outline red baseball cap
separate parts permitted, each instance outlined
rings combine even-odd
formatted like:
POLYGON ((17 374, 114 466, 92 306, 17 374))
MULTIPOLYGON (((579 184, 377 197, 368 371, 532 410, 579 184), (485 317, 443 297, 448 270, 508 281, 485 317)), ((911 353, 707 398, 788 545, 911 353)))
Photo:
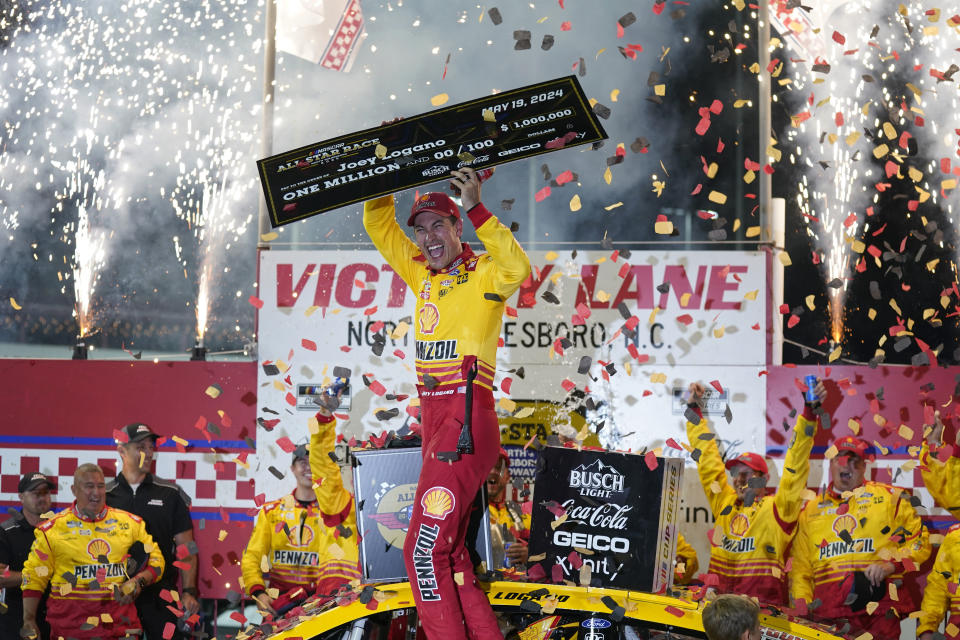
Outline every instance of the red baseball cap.
POLYGON ((432 212, 442 216, 449 217, 459 220, 461 216, 459 209, 454 201, 444 193, 440 192, 427 192, 418 197, 413 206, 407 222, 408 226, 414 226, 414 221, 417 215, 426 211, 432 212))
POLYGON ((765 474, 769 473, 767 464, 763 456, 756 453, 745 452, 732 459, 727 460, 725 464, 726 469, 730 469, 737 464, 742 464, 755 471, 765 474))
POLYGON ((837 450, 838 454, 843 453, 851 453, 865 460, 874 460, 873 448, 870 443, 860 438, 849 436, 845 436, 838 439, 833 443, 837 450))
POLYGON ((509 467, 510 463, 509 455, 505 448, 501 447, 499 450, 499 457, 504 459, 506 463, 506 466, 509 467))

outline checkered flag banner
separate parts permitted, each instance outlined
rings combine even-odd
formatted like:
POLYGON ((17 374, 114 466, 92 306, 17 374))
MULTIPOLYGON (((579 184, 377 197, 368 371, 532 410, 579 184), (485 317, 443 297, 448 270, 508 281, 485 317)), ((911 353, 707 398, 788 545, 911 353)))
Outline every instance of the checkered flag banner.
POLYGON ((362 14, 359 0, 277 0, 276 45, 277 49, 305 59, 329 69, 346 72, 350 70, 361 43, 366 36, 362 14))

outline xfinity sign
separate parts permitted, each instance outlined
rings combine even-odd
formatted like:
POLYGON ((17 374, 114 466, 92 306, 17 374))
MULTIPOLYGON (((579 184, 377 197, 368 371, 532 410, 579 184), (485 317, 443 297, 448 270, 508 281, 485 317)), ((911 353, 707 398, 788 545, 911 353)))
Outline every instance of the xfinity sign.
POLYGON ((599 458, 588 465, 581 465, 570 471, 569 480, 569 487, 578 491, 579 495, 589 497, 609 498, 615 493, 621 493, 624 489, 624 476, 614 468, 603 463, 599 458))

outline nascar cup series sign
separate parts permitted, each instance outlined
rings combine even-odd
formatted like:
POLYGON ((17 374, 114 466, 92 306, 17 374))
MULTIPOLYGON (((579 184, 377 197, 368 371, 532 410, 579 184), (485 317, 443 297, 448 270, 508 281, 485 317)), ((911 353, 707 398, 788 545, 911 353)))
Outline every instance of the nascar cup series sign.
POLYGON ((536 477, 536 501, 533 508, 530 547, 531 558, 546 555, 539 561, 547 576, 579 582, 589 573, 591 585, 657 591, 671 585, 676 544, 676 521, 683 466, 681 459, 647 458, 641 455, 547 447, 541 454, 541 465, 536 477), (555 575, 557 565, 563 576, 555 575))

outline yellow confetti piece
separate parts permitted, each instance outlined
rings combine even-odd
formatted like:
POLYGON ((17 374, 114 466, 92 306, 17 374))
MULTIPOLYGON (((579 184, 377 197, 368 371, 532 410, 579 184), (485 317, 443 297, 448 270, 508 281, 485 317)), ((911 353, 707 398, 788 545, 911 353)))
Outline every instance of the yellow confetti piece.
POLYGON ((650 383, 665 383, 667 379, 666 373, 653 373, 650 377, 650 383))
POLYGON ((622 201, 604 207, 605 211, 609 211, 619 207, 623 205, 622 201))
POLYGON ((897 138, 897 132, 894 126, 891 122, 885 122, 883 125, 883 130, 888 139, 893 140, 897 138))
POLYGON ((761 232, 761 228, 758 224, 757 226, 752 226, 747 228, 745 234, 747 238, 750 238, 759 236, 761 232))
POLYGON ((598 59, 601 54, 607 50, 606 48, 602 48, 598 50, 595 55, 595 59, 598 59))
POLYGON ((35 572, 38 576, 43 577, 49 575, 49 568, 43 565, 36 566, 35 572))
POLYGON ((899 315, 902 316, 903 314, 900 308, 895 299, 890 299, 889 304, 894 311, 899 315))
POLYGON ((715 494, 719 494, 722 490, 722 488, 718 482, 715 481, 710 484, 710 489, 711 493, 715 494))
POLYGON ((87 618, 86 619, 86 623, 92 627, 100 626, 99 625, 100 620, 98 616, 92 616, 87 618))
POLYGON ((305 316, 307 317, 311 316, 314 312, 318 310, 320 307, 315 305, 310 305, 305 311, 305 316))
POLYGON ((59 585, 59 592, 61 597, 65 597, 72 592, 72 584, 64 582, 59 585))
POLYGON ((853 146, 859 139, 861 135, 859 132, 855 131, 846 136, 845 141, 848 146, 853 146))
POLYGON ((713 334, 715 338, 722 338, 725 334, 725 327, 721 326, 720 328, 714 329, 713 334))
POLYGON ((792 265, 792 261, 787 251, 782 251, 778 253, 778 258, 781 264, 786 267, 792 265))
POLYGON ((747 184, 751 184, 756 180, 756 176, 755 171, 749 170, 744 173, 743 181, 747 184))
POLYGON ((178 444, 182 446, 188 446, 189 442, 186 440, 177 436, 172 436, 172 440, 178 444))
POLYGON ((722 205, 726 203, 727 197, 726 195, 720 192, 716 191, 711 191, 708 196, 708 200, 715 203, 722 205))
POLYGON ((828 460, 832 460, 834 458, 838 455, 838 450, 835 445, 831 445, 824 453, 824 458, 828 460))
POLYGON ((851 244, 851 250, 854 252, 859 254, 864 252, 865 248, 865 243, 859 240, 854 240, 851 244))
POLYGON ((556 518, 550 523, 552 528, 555 529, 566 521, 568 516, 565 512, 563 515, 556 518))
POLYGON ((669 235, 673 233, 674 227, 673 222, 668 220, 655 221, 655 233, 663 235, 669 235))
POLYGON ((860 422, 852 418, 848 418, 848 427, 851 431, 851 432, 855 434, 859 434, 860 430, 860 422))
POLYGON ((828 361, 832 362, 836 360, 842 355, 842 346, 838 346, 829 354, 828 361))
POLYGON ((654 91, 655 95, 660 96, 665 96, 666 84, 658 84, 654 86, 654 91))
POLYGON ((462 571, 459 571, 454 573, 453 577, 456 584, 460 586, 464 586, 464 575, 462 571))
POLYGON ((603 303, 608 302, 610 298, 610 294, 602 290, 597 292, 597 300, 603 303))
POLYGON ((681 295, 680 299, 680 303, 681 307, 686 307, 689 303, 689 301, 691 297, 691 293, 690 292, 686 292, 681 295))
POLYGON ((617 102, 620 91, 619 89, 615 89, 611 91, 610 96, 610 100, 613 102, 617 102))
POLYGON ((908 167, 908 175, 910 179, 914 182, 919 182, 923 180, 924 174, 919 170, 914 167, 908 167))
POLYGON ((579 195, 575 194, 570 200, 569 205, 570 210, 574 212, 581 210, 581 200, 579 195))
POLYGON ((444 93, 436 95, 431 98, 431 104, 434 106, 440 106, 448 102, 449 98, 448 94, 444 93))
POLYGON ((100 614, 100 618, 103 623, 106 624, 112 624, 113 620, 112 616, 108 613, 105 612, 100 614))
POLYGON ((605 170, 603 174, 603 178, 605 182, 609 185, 612 181, 612 173, 610 167, 608 166, 605 170))
POLYGON ((214 385, 210 385, 205 389, 205 394, 212 398, 216 398, 220 396, 222 392, 220 388, 214 385))
POLYGON ((556 260, 559 256, 555 251, 549 251, 545 256, 545 260, 549 262, 552 261, 556 260))
POLYGON ((509 413, 513 413, 516 409, 517 405, 516 402, 506 397, 501 397, 499 400, 498 405, 504 410, 509 413))
POLYGON ((272 386, 277 390, 282 392, 286 390, 284 385, 282 381, 278 380, 274 380, 273 382, 272 380, 272 386))
POLYGON ((873 154, 875 158, 880 159, 886 156, 889 152, 889 148, 887 144, 881 144, 873 149, 873 154))
POLYGON ((706 174, 708 178, 714 178, 718 171, 719 165, 715 162, 713 162, 708 165, 706 174))
POLYGON ((912 440, 914 433, 913 429, 902 423, 898 429, 898 434, 903 438, 907 440, 912 440))
POLYGON ((888 592, 891 600, 898 601, 898 592, 896 584, 891 580, 888 584, 888 592))
POLYGON ((875 309, 871 308, 869 309, 868 310, 868 316, 870 320, 874 320, 876 317, 877 313, 875 309))
POLYGON ((334 543, 329 545, 327 549, 329 556, 335 559, 340 560, 344 559, 346 555, 343 549, 337 544, 334 543))
POLYGON ((733 232, 734 232, 738 231, 741 225, 741 222, 739 218, 735 219, 732 228, 733 232))
POLYGON ((275 240, 280 236, 277 232, 269 232, 264 234, 261 234, 260 239, 264 242, 269 242, 275 240))
POLYGON ((270 564, 269 560, 266 555, 262 555, 260 561, 260 568, 263 573, 269 573, 270 569, 270 564))
POLYGON ((222 542, 228 536, 228 532, 226 530, 222 529, 221 529, 218 534, 218 541, 222 542))
POLYGON ((377 144, 374 151, 375 156, 379 159, 385 158, 388 150, 386 146, 382 144, 377 144))
POLYGON ((400 321, 391 333, 391 339, 396 340, 402 339, 408 332, 411 326, 406 322, 400 321))
POLYGON ((496 122, 496 117, 492 109, 488 108, 482 110, 482 117, 484 121, 489 122, 496 122))
MULTIPOLYGON (((957 184, 957 180, 952 178, 950 179, 946 179, 941 182, 941 188, 945 190, 951 190, 956 188, 957 184)), ((921 176, 922 178, 922 173, 921 176)))
POLYGON ((745 292, 744 298, 751 301, 756 300, 759 292, 759 290, 753 290, 746 293, 745 292))
POLYGON ((946 626, 945 631, 948 637, 955 637, 960 633, 960 629, 955 624, 951 622, 946 626))
POLYGON ((812 311, 815 310, 815 294, 810 294, 805 297, 805 303, 808 309, 812 311))
POLYGON ((534 411, 533 407, 526 406, 521 409, 513 416, 518 419, 523 419, 533 415, 534 411))

